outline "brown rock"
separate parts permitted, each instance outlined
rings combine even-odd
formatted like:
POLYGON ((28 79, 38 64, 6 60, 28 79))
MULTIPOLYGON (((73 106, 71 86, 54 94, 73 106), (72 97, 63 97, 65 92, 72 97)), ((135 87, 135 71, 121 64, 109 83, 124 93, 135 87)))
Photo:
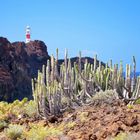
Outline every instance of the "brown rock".
POLYGON ((47 47, 44 42, 36 40, 26 44, 23 42, 18 42, 10 43, 6 38, 0 37, 0 101, 2 100, 10 102, 16 99, 22 99, 27 96, 30 100, 32 97, 31 82, 31 78, 36 77, 37 77, 37 71, 42 68, 42 65, 47 63, 47 59, 49 59, 50 58, 47 51, 47 47))
POLYGON ((128 125, 126 126, 132 126, 130 127, 137 125, 138 124, 138 120, 137 116, 129 116, 124 120, 124 124, 128 125))

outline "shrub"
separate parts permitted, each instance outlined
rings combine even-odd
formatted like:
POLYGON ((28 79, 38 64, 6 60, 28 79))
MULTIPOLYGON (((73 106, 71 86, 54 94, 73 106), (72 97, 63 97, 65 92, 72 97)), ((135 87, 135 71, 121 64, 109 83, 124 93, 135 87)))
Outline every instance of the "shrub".
POLYGON ((137 101, 134 103, 139 104, 140 104, 140 99, 137 99, 139 100, 135 100, 137 101))
POLYGON ((127 105, 128 109, 133 109, 135 107, 133 105, 129 104, 127 105))
POLYGON ((0 130, 3 129, 9 125, 4 121, 0 121, 0 130))
POLYGON ((66 124, 66 128, 75 128, 73 127, 77 124, 74 122, 68 122, 70 123, 66 124))
POLYGON ((4 132, 7 137, 13 140, 17 140, 15 139, 20 138, 24 129, 24 127, 20 125, 14 125, 10 124, 9 127, 10 128, 5 129, 4 132))
POLYGON ((32 101, 27 102, 29 103, 25 105, 24 109, 24 113, 28 115, 30 117, 32 117, 36 115, 37 113, 36 106, 35 102, 31 100, 32 101))
POLYGON ((25 132, 24 137, 28 138, 28 140, 43 140, 47 138, 48 137, 53 137, 58 136, 63 134, 60 128, 59 130, 59 127, 52 127, 54 126, 46 127, 42 126, 44 125, 37 124, 36 125, 32 125, 30 130, 27 132, 25 132))
POLYGON ((81 112, 77 114, 79 119, 80 119, 81 122, 84 122, 88 120, 88 112, 81 112))

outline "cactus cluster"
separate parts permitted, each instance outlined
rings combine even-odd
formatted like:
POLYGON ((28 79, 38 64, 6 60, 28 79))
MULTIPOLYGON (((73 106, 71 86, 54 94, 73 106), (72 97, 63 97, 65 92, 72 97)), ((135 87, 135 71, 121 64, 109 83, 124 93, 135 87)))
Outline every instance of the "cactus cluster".
POLYGON ((36 102, 38 115, 45 119, 50 116, 55 115, 55 116, 59 115, 64 111, 69 108, 75 108, 84 104, 90 103, 92 98, 97 92, 102 91, 109 90, 113 90, 118 94, 118 98, 124 99, 125 101, 133 103, 139 97, 140 91, 140 77, 136 77, 136 62, 133 56, 133 76, 131 75, 132 71, 132 67, 127 64, 126 67, 126 76, 122 73, 124 72, 123 67, 122 60, 119 66, 116 64, 112 65, 112 60, 104 66, 99 61, 99 65, 97 67, 97 55, 94 56, 94 64, 90 64, 86 59, 84 64, 84 68, 82 70, 81 63, 81 51, 79 54, 79 60, 78 65, 75 61, 73 68, 70 59, 68 59, 68 53, 66 49, 64 63, 63 62, 58 69, 58 48, 56 54, 56 58, 52 55, 50 60, 47 61, 47 66, 43 65, 42 67, 42 71, 38 71, 38 75, 37 79, 32 79, 32 88, 34 100, 36 102))

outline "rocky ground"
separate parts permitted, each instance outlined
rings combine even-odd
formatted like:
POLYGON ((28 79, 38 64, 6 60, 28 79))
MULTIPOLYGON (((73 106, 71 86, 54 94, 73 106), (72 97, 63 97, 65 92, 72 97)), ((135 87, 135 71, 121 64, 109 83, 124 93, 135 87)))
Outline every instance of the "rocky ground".
POLYGON ((71 118, 76 124, 73 128, 66 132, 67 135, 72 139, 90 140, 94 140, 98 139, 99 140, 103 140, 108 138, 111 136, 116 137, 119 133, 124 132, 139 133, 140 131, 140 105, 133 106, 127 106, 120 102, 115 102, 112 104, 103 104, 100 106, 87 106, 77 110, 77 111, 72 114, 71 113, 71 118))
MULTIPOLYGON (((140 106, 139 104, 135 105, 130 105, 126 106, 123 102, 119 101, 115 101, 110 104, 106 103, 104 103, 100 105, 89 105, 82 107, 76 109, 76 110, 66 112, 59 118, 53 117, 48 120, 41 120, 38 118, 33 117, 31 118, 24 116, 17 117, 11 116, 9 116, 9 120, 11 124, 18 124, 26 126, 26 131, 30 131, 31 127, 31 123, 38 127, 38 125, 49 128, 53 128, 57 129, 62 132, 56 136, 56 137, 52 135, 47 137, 46 140, 131 140, 133 137, 133 140, 139 140, 140 126, 140 106), (126 139, 120 138, 122 139, 112 139, 115 137, 121 134, 125 134, 129 133, 130 136, 126 139)), ((41 127, 39 131, 43 131, 41 127)), ((51 134, 53 130, 54 129, 51 129, 51 134)), ((35 138, 34 136, 34 140, 36 140, 35 138)), ((0 131, 3 132, 3 130, 0 131)), ((43 134, 38 134, 41 135, 43 134)))

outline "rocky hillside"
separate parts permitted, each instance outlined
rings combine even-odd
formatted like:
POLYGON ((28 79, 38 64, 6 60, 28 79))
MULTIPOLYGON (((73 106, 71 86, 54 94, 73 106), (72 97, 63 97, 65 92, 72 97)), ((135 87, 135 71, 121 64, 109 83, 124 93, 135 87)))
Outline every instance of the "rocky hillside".
MULTIPOLYGON (((27 96, 30 100, 32 98, 31 83, 31 78, 33 78, 37 77, 37 73, 38 69, 41 69, 42 65, 47 63, 47 61, 50 57, 47 51, 47 47, 44 42, 38 40, 32 41, 28 43, 22 42, 18 42, 10 43, 6 38, 0 37, 0 101, 4 100, 10 102, 16 99, 20 100, 27 96)), ((88 62, 93 63, 94 61, 93 59, 88 57, 84 57, 83 59, 82 57, 82 67, 87 58, 88 62)), ((74 62, 78 62, 78 57, 73 57, 75 58, 71 58, 72 66, 74 62)), ((63 60, 59 60, 58 63, 59 65, 65 61, 63 60)), ((98 62, 97 65, 99 64, 98 62)))
MULTIPOLYGON (((88 63, 94 64, 94 59, 90 57, 82 57, 81 60, 81 67, 84 68, 84 64, 87 59, 88 63)), ((76 62, 78 65, 79 59, 78 57, 72 57, 74 58, 70 58, 72 64, 72 68, 74 66, 74 62, 76 62)), ((59 59, 58 64, 60 65, 65 61, 63 59, 59 59)), ((99 60, 97 60, 97 66, 99 66, 99 60)), ((105 63, 101 62, 101 65, 105 66, 105 63)))
POLYGON ((0 37, 0 100, 5 100, 10 102, 11 101, 18 98, 19 99, 23 99, 21 98, 26 97, 31 98, 31 78, 36 76, 37 74, 37 70, 41 68, 43 64, 46 64, 47 60, 49 57, 47 50, 47 46, 44 43, 44 42, 36 40, 34 41, 29 42, 31 43, 26 44, 23 42, 18 42, 10 43, 6 38, 0 37))

